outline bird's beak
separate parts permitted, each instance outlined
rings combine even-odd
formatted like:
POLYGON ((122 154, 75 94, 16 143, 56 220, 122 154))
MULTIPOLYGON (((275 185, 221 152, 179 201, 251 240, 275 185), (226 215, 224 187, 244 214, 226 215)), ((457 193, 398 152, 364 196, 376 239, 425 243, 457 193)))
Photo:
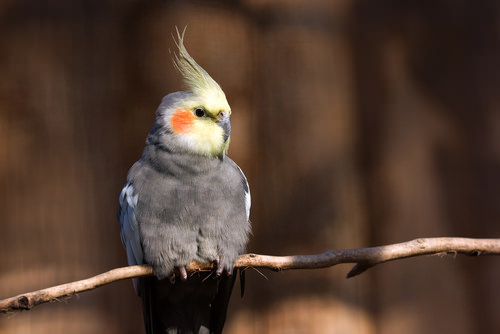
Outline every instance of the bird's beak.
POLYGON ((217 121, 217 125, 219 125, 224 131, 224 142, 226 142, 230 136, 231 130, 230 120, 230 116, 224 113, 221 115, 219 115, 219 120, 217 121))

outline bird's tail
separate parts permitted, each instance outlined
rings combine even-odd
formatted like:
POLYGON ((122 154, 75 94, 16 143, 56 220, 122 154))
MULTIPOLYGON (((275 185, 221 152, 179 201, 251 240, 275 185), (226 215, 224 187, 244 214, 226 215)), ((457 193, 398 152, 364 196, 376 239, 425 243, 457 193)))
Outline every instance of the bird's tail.
POLYGON ((140 297, 142 298, 144 320, 147 334, 162 334, 166 333, 179 334, 221 334, 226 317, 228 303, 235 280, 236 272, 231 276, 223 275, 215 278, 212 272, 194 273, 184 281, 178 279, 174 284, 167 279, 159 280, 155 277, 140 278, 138 284, 140 297))

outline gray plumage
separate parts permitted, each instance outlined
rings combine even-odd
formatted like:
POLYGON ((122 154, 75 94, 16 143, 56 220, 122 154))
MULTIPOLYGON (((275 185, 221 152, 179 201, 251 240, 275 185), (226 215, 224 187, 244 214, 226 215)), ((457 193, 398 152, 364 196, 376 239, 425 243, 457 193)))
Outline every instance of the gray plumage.
MULTIPOLYGON (((148 137, 142 157, 133 165, 128 174, 127 182, 120 196, 119 217, 122 241, 126 248, 129 265, 148 264, 153 266, 156 277, 137 279, 133 283, 142 300, 147 333, 220 333, 224 323, 228 301, 234 283, 235 275, 208 273, 192 275, 185 280, 175 279, 173 283, 169 279, 176 268, 187 266, 191 261, 208 262, 219 261, 227 273, 232 273, 232 267, 238 256, 244 252, 250 230, 249 216, 250 194, 246 179, 239 167, 223 153, 215 156, 197 154, 185 148, 181 138, 174 133, 169 123, 172 112, 187 100, 193 99, 193 93, 188 91, 169 94, 165 97, 157 111, 156 121, 148 137)), ((224 142, 229 135, 229 117, 224 124, 224 142)))

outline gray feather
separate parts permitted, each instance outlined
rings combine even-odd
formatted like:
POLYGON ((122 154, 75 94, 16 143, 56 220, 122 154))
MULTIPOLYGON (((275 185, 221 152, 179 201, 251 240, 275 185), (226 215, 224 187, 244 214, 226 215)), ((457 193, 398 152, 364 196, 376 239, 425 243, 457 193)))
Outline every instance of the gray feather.
MULTIPOLYGON (((120 205, 118 214, 118 218, 120 223, 121 239, 126 249, 128 264, 133 265, 143 264, 143 257, 142 246, 140 241, 140 237, 138 223, 134 211, 137 204, 137 200, 138 196, 134 192, 133 184, 127 183, 124 187, 120 195, 119 200, 120 205)), ((138 280, 133 278, 134 289, 138 292, 138 280)))
POLYGON ((227 306, 236 275, 206 278, 197 274, 186 281, 178 281, 173 284, 164 278, 170 275, 175 267, 188 265, 192 261, 211 262, 223 256, 226 271, 230 273, 237 257, 244 252, 250 230, 249 216, 250 204, 250 193, 247 181, 240 168, 228 157, 207 157, 180 152, 164 140, 165 128, 158 120, 148 137, 147 144, 141 159, 132 166, 121 194, 119 216, 122 240, 127 252, 129 264, 149 264, 153 266, 157 278, 142 278, 133 282, 142 300, 147 333, 164 333, 168 330, 178 333, 221 333, 225 319, 227 306))
POLYGON ((244 251, 250 228, 247 217, 248 197, 242 182, 244 178, 240 170, 232 160, 227 157, 223 159, 179 154, 163 150, 153 145, 148 145, 145 150, 142 159, 131 168, 128 179, 138 196, 137 205, 134 210, 136 216, 141 218, 139 231, 145 262, 153 266, 158 278, 163 278, 170 274, 175 266, 184 266, 194 260, 202 262, 214 261, 218 255, 224 255, 229 271, 236 258, 244 251))

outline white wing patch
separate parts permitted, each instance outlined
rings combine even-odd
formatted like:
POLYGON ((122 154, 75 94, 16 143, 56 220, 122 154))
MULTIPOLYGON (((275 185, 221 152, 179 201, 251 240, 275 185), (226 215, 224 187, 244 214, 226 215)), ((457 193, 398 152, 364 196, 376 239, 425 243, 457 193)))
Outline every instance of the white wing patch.
POLYGON ((138 227, 138 223, 134 211, 137 205, 138 199, 138 195, 134 193, 134 189, 131 183, 127 183, 120 194, 119 201, 120 205, 119 216, 121 232, 121 239, 126 249, 128 262, 131 265, 143 264, 143 254, 138 227))
MULTIPOLYGON (((246 216, 248 222, 250 216, 251 198, 250 190, 249 189, 248 184, 247 182, 247 187, 248 191, 245 194, 245 200, 246 216)), ((246 179, 245 180, 246 182, 246 179)))
POLYGON ((245 176, 240 167, 235 164, 235 165, 238 169, 243 179, 244 184, 245 198, 245 202, 246 216, 248 222, 250 216, 251 198, 250 190, 248 182, 245 176))

